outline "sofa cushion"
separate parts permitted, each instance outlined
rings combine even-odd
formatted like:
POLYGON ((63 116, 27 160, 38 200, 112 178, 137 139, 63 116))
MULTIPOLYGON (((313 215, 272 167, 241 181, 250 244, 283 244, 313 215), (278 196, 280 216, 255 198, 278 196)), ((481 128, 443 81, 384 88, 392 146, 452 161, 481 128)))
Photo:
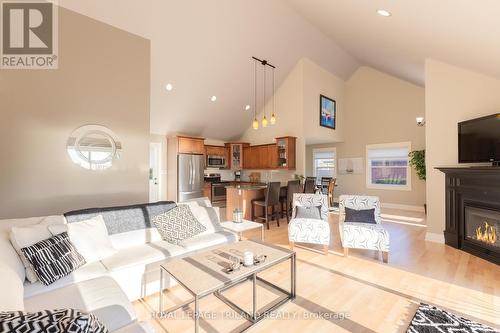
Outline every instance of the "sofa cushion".
POLYGON ((180 245, 189 251, 196 251, 210 247, 223 244, 237 242, 238 238, 236 234, 226 231, 220 231, 214 233, 196 236, 185 240, 180 243, 180 245))
POLYGON ((20 311, 24 310, 23 291, 23 282, 17 273, 10 267, 4 262, 0 262, 0 296, 0 311, 20 311))
POLYGON ((63 232, 67 232, 71 241, 79 252, 85 259, 87 263, 98 261, 104 258, 111 256, 116 253, 116 249, 113 246, 110 239, 103 219, 101 215, 83 221, 60 225, 53 225, 48 227, 50 232, 55 235, 63 232))
POLYGON ((97 333, 108 333, 107 329, 98 319, 95 315, 82 312, 75 309, 57 309, 53 310, 44 310, 37 312, 26 312, 20 311, 0 312, 0 320, 2 332, 31 332, 40 332, 63 333, 71 332, 74 333, 84 333, 88 332, 97 333))
POLYGON ((184 205, 188 205, 195 218, 207 229, 203 232, 199 235, 209 234, 223 230, 220 225, 219 208, 210 206, 204 201, 188 201, 181 203, 184 205))
POLYGON ((162 237, 162 239, 172 244, 178 244, 184 240, 195 236, 207 230, 195 217, 188 205, 180 205, 165 213, 159 215, 152 219, 155 225, 162 237))
POLYGON ((187 251, 179 246, 163 241, 150 243, 119 250, 116 254, 108 258, 103 259, 101 262, 109 271, 113 271, 135 266, 143 266, 160 261, 185 253, 187 251))
POLYGON ((155 227, 152 228, 140 229, 122 233, 115 234, 110 236, 111 242, 114 248, 118 250, 140 245, 151 242, 162 241, 161 236, 158 231, 155 227))
POLYGON ((101 262, 96 262, 87 264, 74 271, 70 274, 60 279, 48 286, 43 285, 40 281, 33 283, 26 282, 24 285, 24 297, 27 298, 53 290, 64 287, 68 285, 88 280, 107 275, 107 270, 101 262))
POLYGON ((32 297, 25 299, 25 311, 32 312, 40 311, 45 309, 66 308, 75 308, 83 311, 92 313, 111 331, 128 325, 136 319, 135 313, 132 305, 124 293, 113 279, 109 277, 101 277, 94 279, 85 281, 63 287, 32 297))
POLYGON ((68 223, 83 221, 101 214, 108 230, 108 235, 112 235, 125 232, 153 227, 152 218, 168 211, 176 206, 175 202, 169 201, 161 201, 161 202, 123 206, 100 208, 91 208, 73 211, 65 213, 64 215, 68 223))
POLYGON ((131 324, 121 328, 120 329, 113 332, 114 333, 153 333, 155 332, 151 325, 149 323, 145 322, 135 322, 131 324))

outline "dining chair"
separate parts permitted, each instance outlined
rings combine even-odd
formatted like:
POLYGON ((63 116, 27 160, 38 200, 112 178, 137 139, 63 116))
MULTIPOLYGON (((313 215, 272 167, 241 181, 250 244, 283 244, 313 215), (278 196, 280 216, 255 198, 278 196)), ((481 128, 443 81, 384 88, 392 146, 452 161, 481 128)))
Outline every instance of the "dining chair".
POLYGON ((328 197, 329 206, 332 207, 334 206, 334 192, 336 184, 337 179, 333 177, 329 184, 327 193, 328 197))
POLYGON ((251 205, 252 206, 251 213, 252 221, 258 222, 263 221, 266 225, 267 229, 271 229, 270 228, 269 222, 275 218, 277 222, 277 226, 280 226, 279 222, 280 210, 275 210, 275 207, 280 204, 280 192, 281 186, 280 182, 270 182, 267 186, 265 193, 265 198, 255 199, 252 200, 251 205), (255 208, 258 206, 263 207, 264 212, 262 216, 255 216, 255 208), (269 208, 271 208, 271 214, 269 214, 269 208))
POLYGON ((320 192, 323 194, 327 194, 330 183, 332 179, 332 177, 323 177, 321 178, 320 187, 320 192))

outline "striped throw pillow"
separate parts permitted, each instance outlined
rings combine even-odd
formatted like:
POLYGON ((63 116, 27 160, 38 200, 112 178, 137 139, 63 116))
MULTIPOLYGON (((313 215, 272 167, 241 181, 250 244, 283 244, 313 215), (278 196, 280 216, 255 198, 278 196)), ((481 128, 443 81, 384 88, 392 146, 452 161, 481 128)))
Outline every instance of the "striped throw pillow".
POLYGON ((67 231, 27 247, 21 249, 22 253, 30 264, 33 270, 43 285, 48 285, 69 274, 86 263, 82 255, 78 252, 74 246, 70 241, 67 231))
POLYGON ((75 309, 58 309, 54 310, 44 310, 37 312, 24 312, 20 311, 0 312, 0 332, 25 333, 23 332, 38 333, 45 333, 49 332, 54 333, 108 333, 107 329, 98 319, 95 315, 89 313, 85 313, 75 309))

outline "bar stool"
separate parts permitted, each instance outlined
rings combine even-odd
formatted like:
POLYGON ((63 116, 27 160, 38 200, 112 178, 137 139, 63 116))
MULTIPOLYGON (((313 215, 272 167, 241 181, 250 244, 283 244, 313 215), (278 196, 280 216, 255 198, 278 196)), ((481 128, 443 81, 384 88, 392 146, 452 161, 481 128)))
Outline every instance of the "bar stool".
POLYGON ((314 194, 316 191, 316 178, 314 177, 307 177, 304 184, 304 193, 314 194))
POLYGON ((252 207, 252 221, 260 222, 258 220, 262 220, 266 223, 267 229, 270 229, 269 222, 275 218, 279 228, 279 219, 280 211, 275 211, 275 206, 280 204, 280 190, 281 186, 280 182, 269 182, 266 191, 265 198, 261 199, 255 199, 251 201, 252 207), (264 216, 255 216, 255 206, 261 206, 264 210, 264 216), (271 214, 269 214, 269 207, 271 207, 271 214))
POLYGON ((282 203, 282 216, 285 215, 288 223, 289 223, 293 208, 293 204, 292 202, 294 193, 300 193, 302 192, 301 188, 301 184, 299 180, 290 180, 287 184, 286 190, 286 194, 284 198, 279 198, 282 203))

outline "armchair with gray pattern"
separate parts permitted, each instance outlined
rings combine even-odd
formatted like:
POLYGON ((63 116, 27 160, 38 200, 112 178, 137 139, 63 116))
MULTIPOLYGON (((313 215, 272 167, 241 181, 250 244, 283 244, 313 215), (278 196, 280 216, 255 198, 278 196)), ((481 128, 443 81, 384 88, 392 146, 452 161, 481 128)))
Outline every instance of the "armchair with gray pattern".
POLYGON ((381 225, 380 206, 380 202, 378 197, 372 196, 342 195, 339 198, 339 228, 342 245, 344 249, 344 255, 348 256, 348 248, 376 250, 382 253, 383 260, 386 264, 388 262, 389 248, 389 234, 385 228, 381 225), (345 207, 356 210, 375 209, 375 220, 376 224, 370 223, 353 222, 345 221, 346 216, 345 207))
POLYGON ((293 217, 288 226, 289 247, 293 250, 295 242, 323 245, 323 252, 327 255, 330 242, 330 229, 328 221, 328 216, 329 212, 328 205, 328 199, 327 195, 319 194, 295 193, 293 196, 293 208, 292 217, 293 217), (321 219, 305 218, 295 218, 297 209, 297 206, 312 207, 319 207, 321 219))

